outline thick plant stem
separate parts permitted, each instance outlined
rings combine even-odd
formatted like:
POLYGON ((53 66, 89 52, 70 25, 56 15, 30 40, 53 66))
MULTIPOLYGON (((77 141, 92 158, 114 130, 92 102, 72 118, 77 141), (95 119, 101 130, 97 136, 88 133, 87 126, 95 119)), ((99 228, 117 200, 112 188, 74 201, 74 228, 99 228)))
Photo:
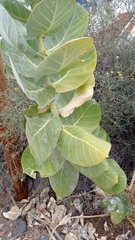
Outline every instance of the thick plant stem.
MULTIPOLYGON (((8 127, 9 126, 4 124, 4 120, 2 116, 0 116, 0 139, 4 150, 4 154, 7 165, 7 167, 10 177, 12 186, 15 193, 16 200, 20 201, 21 200, 28 197, 28 193, 27 186, 25 179, 21 182, 21 177, 23 173, 21 163, 21 154, 18 148, 19 147, 18 142, 18 136, 15 135, 17 134, 8 134, 9 130, 8 127)), ((0 111, 2 115, 2 112, 6 107, 9 104, 7 96, 7 87, 5 71, 4 65, 3 63, 1 53, 0 56, 0 104, 0 111)))

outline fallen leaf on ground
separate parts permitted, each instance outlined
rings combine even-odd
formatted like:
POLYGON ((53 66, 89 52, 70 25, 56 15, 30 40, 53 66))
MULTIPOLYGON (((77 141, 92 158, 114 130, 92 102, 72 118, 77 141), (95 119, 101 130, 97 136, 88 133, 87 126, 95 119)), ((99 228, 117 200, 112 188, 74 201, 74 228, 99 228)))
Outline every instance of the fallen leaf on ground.
POLYGON ((66 213, 66 211, 67 211, 65 206, 64 205, 60 205, 55 208, 55 212, 52 216, 52 219, 51 226, 54 228, 57 226, 64 217, 66 213))
POLYGON ((20 208, 16 205, 11 207, 10 211, 6 212, 3 212, 3 215, 4 217, 9 219, 13 221, 17 219, 21 214, 22 212, 22 208, 18 209, 20 208))

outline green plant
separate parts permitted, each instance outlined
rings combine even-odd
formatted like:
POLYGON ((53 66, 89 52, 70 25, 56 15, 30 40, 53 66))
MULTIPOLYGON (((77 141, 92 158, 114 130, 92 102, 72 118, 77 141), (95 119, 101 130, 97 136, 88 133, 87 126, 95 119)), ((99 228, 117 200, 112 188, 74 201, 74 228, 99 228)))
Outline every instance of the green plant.
POLYGON ((130 216, 132 212, 132 208, 130 203, 126 200, 126 195, 123 191, 122 193, 120 193, 113 197, 114 196, 109 196, 103 199, 101 205, 102 203, 102 206, 108 209, 111 213, 111 219, 112 221, 115 225, 120 223, 124 218, 130 216))
POLYGON ((58 196, 62 198, 70 194, 74 189, 78 181, 79 171, 91 179, 106 192, 112 194, 116 194, 124 190, 126 186, 126 178, 125 174, 116 162, 112 159, 107 159, 111 146, 108 135, 99 125, 101 115, 100 108, 96 101, 92 99, 93 89, 95 82, 93 72, 96 65, 96 52, 92 38, 83 37, 87 27, 88 21, 88 13, 74 0, 25 0, 26 5, 31 7, 31 11, 15 0, 0 0, 0 26, 2 38, 1 43, 1 51, 4 59, 8 67, 8 73, 15 76, 17 82, 28 98, 37 102, 24 112, 24 125, 29 145, 22 154, 22 165, 24 172, 35 178, 35 171, 39 171, 42 177, 49 177, 50 182, 52 187, 58 196))

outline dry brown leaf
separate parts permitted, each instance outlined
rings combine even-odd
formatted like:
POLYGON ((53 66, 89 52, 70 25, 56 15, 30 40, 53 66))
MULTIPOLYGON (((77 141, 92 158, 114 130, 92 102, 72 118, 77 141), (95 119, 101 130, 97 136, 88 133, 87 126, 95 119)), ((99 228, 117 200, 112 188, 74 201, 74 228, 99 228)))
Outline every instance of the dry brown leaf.
POLYGON ((54 229, 57 225, 59 225, 60 222, 64 217, 66 213, 66 211, 67 211, 65 206, 64 205, 60 205, 56 207, 55 212, 52 216, 52 220, 51 225, 54 229))
POLYGON ((24 208, 22 214, 22 216, 26 215, 29 210, 32 209, 33 209, 34 205, 37 203, 38 203, 39 200, 37 196, 36 198, 31 199, 31 200, 27 206, 25 207, 24 208))
POLYGON ((14 221, 15 220, 20 216, 22 212, 22 208, 18 209, 20 208, 16 205, 14 206, 12 206, 10 210, 11 211, 5 212, 3 212, 3 215, 4 217, 14 221))

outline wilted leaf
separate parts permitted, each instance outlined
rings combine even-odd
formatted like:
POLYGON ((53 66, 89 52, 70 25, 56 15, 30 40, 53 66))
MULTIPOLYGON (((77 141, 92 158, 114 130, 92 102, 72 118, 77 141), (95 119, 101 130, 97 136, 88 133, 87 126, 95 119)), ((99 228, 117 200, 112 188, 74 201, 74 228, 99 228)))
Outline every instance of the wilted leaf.
POLYGON ((50 177, 49 178, 51 186, 56 193, 59 198, 63 198, 70 195, 72 193, 76 186, 78 181, 79 173, 77 169, 69 162, 65 160, 65 162, 62 167, 57 173, 50 177))
POLYGON ((89 167, 97 164, 104 160, 108 155, 110 150, 111 145, 107 142, 103 140, 96 137, 83 128, 82 127, 74 126, 68 125, 70 126, 63 126, 58 142, 58 148, 63 156, 68 160, 73 163, 79 165, 87 167, 89 167))
POLYGON ((41 0, 43 1, 39 2, 31 13, 28 19, 27 24, 27 29, 29 37, 32 38, 36 37, 41 34, 48 35, 52 35, 59 31, 69 19, 72 15, 75 8, 76 1, 74 0, 53 0, 55 1, 47 0, 41 0))
POLYGON ((59 117, 60 116, 52 116, 52 115, 48 113, 43 113, 45 114, 40 114, 37 116, 30 118, 26 116, 26 133, 30 148, 30 152, 31 152, 37 164, 37 165, 41 166, 47 159, 51 154, 55 148, 58 140, 61 128, 61 121, 59 117))
POLYGON ((66 208, 64 205, 60 205, 55 208, 55 212, 52 216, 52 220, 51 225, 54 229, 58 224, 59 226, 60 221, 65 217, 67 209, 66 208))
POLYGON ((18 209, 20 208, 16 205, 11 207, 10 211, 6 212, 3 212, 3 215, 4 217, 9 219, 13 221, 17 219, 21 214, 22 212, 22 208, 18 209))
POLYGON ((88 12, 78 4, 77 3, 74 12, 72 16, 67 23, 63 26, 61 30, 58 31, 55 35, 46 37, 44 43, 45 48, 49 49, 49 51, 53 51, 60 46, 73 39, 82 37, 84 34, 87 28, 88 20, 88 12))

